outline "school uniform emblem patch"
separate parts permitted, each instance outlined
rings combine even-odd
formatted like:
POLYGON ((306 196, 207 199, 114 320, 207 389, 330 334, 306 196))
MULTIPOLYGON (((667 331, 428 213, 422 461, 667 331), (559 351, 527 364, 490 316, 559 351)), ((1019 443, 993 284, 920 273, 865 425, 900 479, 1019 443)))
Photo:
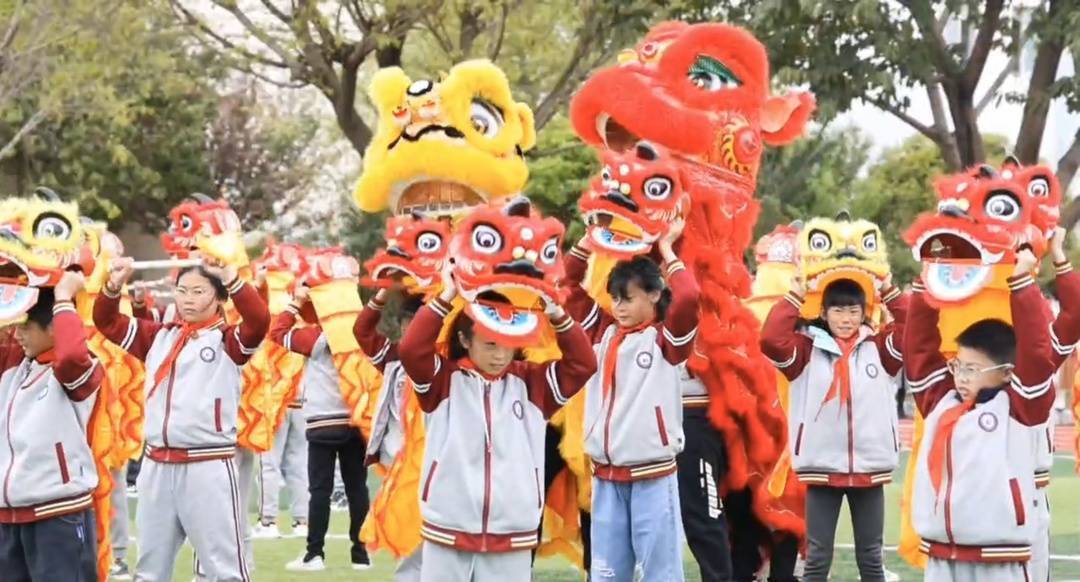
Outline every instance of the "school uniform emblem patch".
POLYGON ((201 360, 207 363, 210 363, 214 361, 216 357, 216 349, 209 347, 205 347, 200 350, 199 356, 201 360))
POLYGON ((874 364, 872 363, 867 365, 866 370, 867 375, 872 379, 877 378, 879 374, 879 368, 874 364))
POLYGON ((646 369, 650 368, 653 362, 653 357, 652 353, 648 352, 639 352, 636 357, 636 363, 639 368, 646 369))
POLYGON ((523 420, 524 414, 523 403, 519 400, 515 400, 512 405, 512 409, 514 416, 520 420, 523 420))
POLYGON ((995 414, 991 412, 983 412, 978 418, 978 424, 980 428, 987 432, 992 432, 998 427, 998 420, 995 414))

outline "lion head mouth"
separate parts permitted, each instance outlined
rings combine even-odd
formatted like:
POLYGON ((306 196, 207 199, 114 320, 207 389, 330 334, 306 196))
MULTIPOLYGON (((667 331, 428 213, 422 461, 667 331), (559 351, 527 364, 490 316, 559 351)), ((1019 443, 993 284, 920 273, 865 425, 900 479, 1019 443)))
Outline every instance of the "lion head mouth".
POLYGON ((472 209, 486 203, 486 197, 469 186, 458 182, 421 179, 408 184, 392 196, 391 207, 395 215, 408 215, 412 214, 434 219, 459 216, 467 213, 472 209))

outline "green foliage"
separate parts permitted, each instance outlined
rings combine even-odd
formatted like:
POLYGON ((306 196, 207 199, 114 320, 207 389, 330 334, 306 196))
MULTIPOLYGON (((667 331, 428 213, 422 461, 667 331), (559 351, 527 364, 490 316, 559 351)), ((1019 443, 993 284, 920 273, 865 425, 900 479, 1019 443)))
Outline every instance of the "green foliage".
POLYGON ((850 207, 859 171, 868 160, 869 140, 855 128, 815 130, 805 137, 785 147, 767 149, 762 161, 758 177, 757 196, 761 203, 761 212, 755 230, 755 238, 766 234, 779 224, 817 216, 832 216, 842 209, 850 207))
MULTIPOLYGON (((66 18, 87 18, 89 36, 79 32, 62 38, 47 77, 24 88, 18 101, 4 105, 1 117, 6 120, 26 119, 38 111, 48 111, 47 120, 19 144, 14 156, 2 168, 17 193, 25 194, 39 184, 52 187, 66 197, 78 200, 84 215, 117 223, 133 219, 156 227, 172 204, 192 191, 212 191, 205 150, 206 128, 216 115, 217 97, 214 86, 220 72, 211 57, 184 51, 175 30, 165 27, 155 9, 134 3, 74 2, 71 14, 55 13, 56 26, 65 26, 66 18)), ((12 134, 13 124, 0 129, 0 136, 12 134)))
POLYGON ((527 154, 531 174, 524 193, 547 215, 556 217, 568 227, 564 242, 568 248, 582 236, 585 231, 576 207, 581 194, 586 188, 590 179, 599 172, 599 163, 595 152, 579 140, 573 132, 566 116, 558 115, 539 133, 537 146, 527 154))

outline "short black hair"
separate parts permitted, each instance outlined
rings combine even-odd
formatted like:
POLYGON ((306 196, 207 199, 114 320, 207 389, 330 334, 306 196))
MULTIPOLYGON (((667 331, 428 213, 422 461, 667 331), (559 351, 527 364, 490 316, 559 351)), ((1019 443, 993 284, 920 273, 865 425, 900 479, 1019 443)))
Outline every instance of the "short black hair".
POLYGON ((618 262, 611 271, 608 278, 606 289, 613 299, 628 299, 628 288, 631 282, 647 293, 660 292, 660 298, 656 305, 657 320, 662 320, 665 316, 666 311, 672 300, 671 291, 666 285, 659 266, 647 256, 641 254, 631 259, 618 262))
POLYGON ((34 322, 44 330, 51 324, 53 317, 53 309, 55 302, 54 292, 52 288, 40 288, 38 292, 38 297, 36 302, 27 312, 27 323, 34 322))
POLYGON ((1016 346, 1016 337, 1013 327, 1000 319, 986 319, 976 322, 968 327, 956 337, 956 341, 959 346, 978 351, 988 357, 996 365, 1015 364, 1016 346))
POLYGON ((822 310, 827 310, 833 307, 845 307, 858 306, 865 309, 867 304, 866 295, 862 287, 855 281, 848 279, 839 279, 830 283, 826 288, 823 294, 822 305, 822 310))
POLYGON ((214 275, 210 273, 201 265, 195 265, 181 268, 178 273, 176 279, 177 285, 181 277, 186 274, 193 271, 199 274, 210 282, 214 290, 216 299, 223 301, 227 300, 229 296, 227 289, 224 282, 214 275))

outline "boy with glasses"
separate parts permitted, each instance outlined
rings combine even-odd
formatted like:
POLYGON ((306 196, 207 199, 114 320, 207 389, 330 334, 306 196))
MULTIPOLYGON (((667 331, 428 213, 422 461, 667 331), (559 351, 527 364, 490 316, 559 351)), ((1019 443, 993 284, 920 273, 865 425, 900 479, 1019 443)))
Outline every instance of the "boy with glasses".
POLYGON ((957 337, 956 358, 946 362, 940 351, 941 339, 938 327, 938 312, 926 303, 921 282, 915 283, 904 343, 905 371, 917 405, 925 418, 925 435, 916 466, 912 520, 929 560, 925 576, 926 581, 971 581, 988 582, 1026 580, 1034 533, 1032 521, 1035 494, 1032 428, 1046 422, 1053 402, 1052 380, 1056 367, 1052 352, 1050 320, 1042 296, 1031 274, 1038 261, 1029 250, 1021 250, 1009 286, 1013 327, 998 319, 985 319, 970 326, 957 337))

